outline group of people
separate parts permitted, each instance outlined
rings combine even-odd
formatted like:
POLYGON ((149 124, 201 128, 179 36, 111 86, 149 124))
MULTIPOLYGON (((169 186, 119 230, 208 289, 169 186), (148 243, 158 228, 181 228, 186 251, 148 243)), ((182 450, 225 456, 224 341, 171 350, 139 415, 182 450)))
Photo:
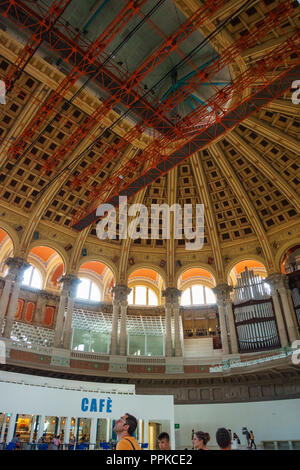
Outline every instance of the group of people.
MULTIPOLYGON (((115 448, 117 450, 141 450, 141 447, 134 436, 137 426, 137 419, 132 415, 127 413, 115 422, 113 431, 116 433, 118 441, 115 448)), ((237 449, 240 442, 238 435, 234 432, 233 435, 230 429, 223 428, 219 428, 216 433, 216 440, 218 445, 221 450, 233 450, 237 449)), ((192 430, 192 437, 193 449, 198 450, 209 450, 207 445, 210 440, 210 437, 209 433, 202 431, 196 431, 192 430)), ((63 442, 63 436, 53 435, 48 438, 45 432, 38 441, 38 444, 47 444, 49 449, 54 450, 58 450, 63 442)), ((163 431, 158 437, 158 445, 160 450, 166 451, 171 450, 169 433, 163 431)), ((244 427, 242 431, 246 438, 248 447, 252 449, 252 445, 256 450, 256 445, 254 439, 254 435, 252 429, 250 432, 244 427)), ((20 434, 16 434, 12 441, 16 444, 16 448, 20 447, 20 434)), ((70 445, 75 445, 75 439, 74 437, 70 439, 70 445)), ((86 436, 82 436, 80 443, 84 443, 86 440, 86 436)))
MULTIPOLYGON (((128 413, 127 413, 115 422, 114 431, 117 435, 118 442, 115 450, 142 450, 134 435, 137 426, 137 422, 136 418, 128 413)), ((236 433, 232 433, 230 429, 223 428, 219 428, 216 433, 216 440, 220 450, 231 450, 238 449, 238 445, 240 444, 240 439, 236 433)), ((207 445, 210 440, 210 436, 208 432, 201 431, 193 432, 193 449, 200 450, 209 450, 207 445)), ((158 445, 160 450, 171 450, 169 433, 163 432, 158 437, 158 445)), ((247 438, 248 448, 252 448, 252 444, 256 450, 253 431, 248 432, 247 428, 244 428, 243 432, 247 438)))

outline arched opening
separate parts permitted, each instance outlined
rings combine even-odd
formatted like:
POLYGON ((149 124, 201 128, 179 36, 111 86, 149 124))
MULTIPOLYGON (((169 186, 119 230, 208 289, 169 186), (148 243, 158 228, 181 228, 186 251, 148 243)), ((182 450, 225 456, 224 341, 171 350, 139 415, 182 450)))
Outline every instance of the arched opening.
POLYGON ((267 278, 267 271, 265 266, 261 263, 256 260, 251 259, 247 259, 239 262, 232 268, 229 274, 229 281, 230 285, 235 286, 237 285, 239 280, 243 277, 243 273, 247 270, 251 272, 255 276, 261 279, 267 278))
MULTIPOLYGON (((181 306, 186 308, 182 312, 182 317, 185 342, 185 347, 188 354, 195 354, 195 349, 189 352, 191 344, 191 339, 197 337, 203 337, 210 338, 209 341, 210 348, 217 347, 218 339, 218 329, 216 299, 215 295, 212 290, 215 285, 215 280, 213 275, 206 269, 199 267, 193 267, 185 271, 179 276, 177 286, 182 292, 180 302, 181 306)), ((201 347, 202 343, 198 343, 191 349, 201 347)))
POLYGON ((182 291, 181 300, 181 306, 198 305, 206 305, 215 304, 216 302, 215 294, 213 293, 212 289, 215 285, 215 281, 214 278, 210 272, 202 268, 192 268, 182 273, 178 280, 178 288, 182 291))
POLYGON ((29 252, 27 260, 31 265, 33 269, 27 268, 29 269, 25 271, 23 284, 31 287, 42 288, 53 292, 54 293, 59 293, 61 286, 59 279, 63 274, 65 270, 63 260, 59 253, 54 249, 48 246, 38 245, 40 246, 34 246, 29 252), (41 277, 41 281, 37 281, 39 276, 41 277), (39 282, 40 287, 37 286, 39 282), (31 285, 33 281, 34 285, 31 285))
POLYGON ((298 244, 288 249, 283 255, 280 267, 283 274, 287 274, 296 271, 300 270, 300 244, 298 244))
POLYGON ((128 301, 129 305, 157 306, 161 303, 161 293, 163 286, 163 280, 159 273, 152 269, 146 268, 142 268, 133 272, 129 277, 128 282, 128 286, 132 289, 128 297, 128 301))
POLYGON ((89 302, 112 301, 112 296, 110 290, 114 282, 114 277, 113 273, 109 267, 103 263, 98 261, 88 261, 80 266, 78 273, 78 277, 82 282, 78 285, 76 297, 79 300, 84 300, 89 302))
POLYGON ((1 229, 0 230, 0 276, 5 277, 5 276, 7 272, 7 267, 5 263, 6 259, 13 256, 13 243, 11 238, 8 234, 8 233, 1 229))

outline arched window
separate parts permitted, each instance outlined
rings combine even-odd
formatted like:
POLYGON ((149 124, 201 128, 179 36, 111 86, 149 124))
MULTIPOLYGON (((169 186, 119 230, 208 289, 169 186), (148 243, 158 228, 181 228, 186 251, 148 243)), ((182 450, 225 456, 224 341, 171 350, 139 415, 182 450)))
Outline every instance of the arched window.
POLYGON ((22 285, 23 285, 39 289, 43 288, 42 287, 42 277, 39 271, 39 270, 32 266, 31 266, 25 270, 23 278, 22 285))
POLYGON ((101 293, 99 287, 94 282, 87 278, 80 278, 80 283, 77 288, 77 292, 76 297, 79 299, 91 301, 100 302, 101 300, 101 293))
POLYGON ((146 286, 140 285, 138 285, 133 287, 128 297, 128 303, 131 305, 138 305, 157 306, 158 304, 158 298, 155 292, 150 288, 146 286))
POLYGON ((185 306, 190 305, 201 305, 212 304, 216 303, 215 295, 212 290, 208 287, 198 284, 189 287, 183 291, 181 298, 181 305, 185 306))

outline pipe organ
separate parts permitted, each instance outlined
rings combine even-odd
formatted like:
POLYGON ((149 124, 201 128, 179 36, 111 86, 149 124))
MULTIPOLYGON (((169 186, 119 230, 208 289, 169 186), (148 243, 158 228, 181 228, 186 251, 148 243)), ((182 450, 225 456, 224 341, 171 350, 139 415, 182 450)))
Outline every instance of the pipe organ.
POLYGON ((253 352, 267 349, 280 348, 280 343, 274 311, 269 286, 259 276, 255 276, 253 272, 245 267, 245 271, 241 273, 241 277, 238 279, 238 283, 234 290, 234 301, 233 308, 239 348, 239 352, 253 352))
POLYGON ((296 315, 298 325, 300 328, 300 289, 296 287, 294 287, 291 292, 296 315))
POLYGON ((292 300, 294 308, 298 326, 300 332, 300 269, 297 270, 289 273, 288 272, 289 287, 291 291, 292 300))

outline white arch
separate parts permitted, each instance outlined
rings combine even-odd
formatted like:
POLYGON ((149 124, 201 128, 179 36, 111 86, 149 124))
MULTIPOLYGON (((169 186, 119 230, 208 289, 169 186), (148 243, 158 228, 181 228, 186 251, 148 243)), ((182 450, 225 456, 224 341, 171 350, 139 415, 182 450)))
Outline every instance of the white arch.
POLYGON ((300 237, 294 238, 284 243, 278 250, 275 256, 275 260, 274 263, 276 268, 278 268, 278 272, 281 272, 281 262, 282 258, 286 251, 295 246, 300 244, 300 237))
POLYGON ((140 269, 150 269, 154 271, 160 275, 163 280, 164 288, 165 288, 167 284, 166 282, 167 276, 165 271, 160 267, 147 262, 145 263, 139 263, 132 266, 131 265, 129 269, 127 269, 126 278, 127 284, 129 279, 129 278, 132 273, 140 269))
POLYGON ((209 265, 205 263, 194 262, 184 266, 179 269, 176 273, 175 279, 176 283, 176 286, 178 286, 179 279, 182 274, 188 270, 197 268, 206 270, 207 271, 212 275, 214 286, 216 285, 216 281, 217 277, 216 271, 209 265))
POLYGON ((230 280, 230 273, 236 264, 243 261, 250 260, 256 261, 264 266, 264 267, 268 275, 269 273, 265 259, 259 255, 245 254, 244 255, 240 255, 229 262, 225 267, 225 280, 226 278, 228 283, 230 280))
POLYGON ((57 253, 61 258, 63 262, 64 268, 63 266, 63 271, 64 273, 68 272, 69 266, 69 260, 64 249, 56 242, 51 240, 51 241, 43 239, 41 240, 36 240, 32 242, 31 243, 26 253, 27 257, 29 255, 31 250, 35 247, 42 246, 40 247, 45 246, 52 249, 57 252, 57 253))

